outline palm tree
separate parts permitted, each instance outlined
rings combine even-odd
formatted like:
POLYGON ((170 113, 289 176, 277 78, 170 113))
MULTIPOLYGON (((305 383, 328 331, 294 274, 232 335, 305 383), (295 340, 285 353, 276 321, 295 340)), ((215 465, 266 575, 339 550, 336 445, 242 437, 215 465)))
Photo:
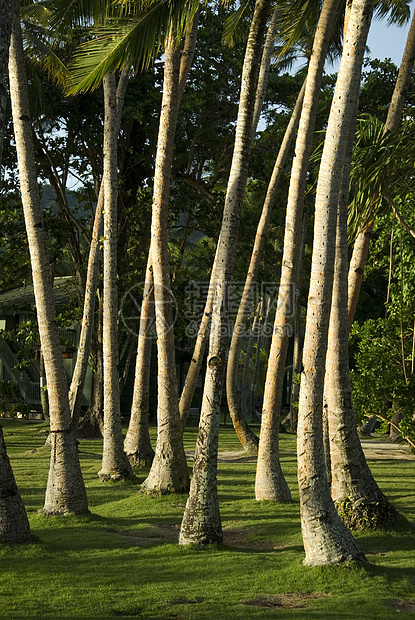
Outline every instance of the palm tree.
POLYGON ((237 371, 241 342, 251 291, 257 275, 269 225, 276 193, 290 147, 298 127, 304 94, 305 84, 303 84, 280 147, 268 187, 256 233, 248 271, 232 335, 228 358, 226 382, 228 406, 234 427, 244 449, 249 453, 258 454, 258 439, 250 430, 242 413, 237 388, 237 371))
POLYGON ((10 49, 9 74, 10 92, 23 208, 32 267, 32 273, 38 320, 39 331, 44 360, 48 386, 52 448, 49 475, 43 512, 47 514, 83 513, 88 509, 86 493, 81 471, 70 411, 66 377, 64 369, 54 306, 51 273, 40 205, 39 191, 37 183, 28 97, 28 92, 20 24, 20 3, 16 0, 14 4, 13 26, 10 49))
MULTIPOLYGON (((20 543, 30 540, 31 536, 29 524, 26 511, 16 484, 14 476, 8 457, 2 429, 0 425, 0 540, 9 544, 14 543, 20 543)), ((5 113, 7 102, 7 70, 12 22, 13 6, 10 0, 1 0, 0 5, 0 166, 2 161, 2 151, 5 122, 5 113)))
POLYGON ((293 160, 287 206, 284 243, 278 301, 275 317, 265 388, 255 487, 257 500, 267 499, 284 501, 290 499, 290 494, 279 463, 278 442, 280 415, 286 356, 291 325, 293 298, 293 293, 298 283, 298 273, 302 246, 301 242, 304 198, 308 166, 313 136, 322 76, 332 30, 341 6, 340 0, 325 0, 318 23, 308 70, 303 104, 295 148, 295 156, 293 160))
POLYGON ((241 82, 241 89, 233 158, 229 177, 221 230, 214 269, 214 293, 207 368, 198 436, 196 445, 194 466, 190 492, 182 522, 179 540, 180 544, 189 544, 194 543, 205 544, 222 541, 222 531, 217 493, 217 455, 220 408, 225 367, 229 325, 226 311, 228 288, 232 278, 235 259, 237 237, 242 201, 247 177, 249 156, 252 143, 252 127, 261 51, 270 4, 268 0, 257 0, 255 7, 246 49, 241 82))
POLYGON ((118 134, 116 88, 116 79, 114 73, 107 73, 104 77, 103 83, 105 116, 104 123, 104 145, 103 149, 104 161, 103 175, 104 193, 104 211, 103 306, 104 417, 104 438, 102 468, 99 473, 101 479, 112 479, 117 480, 127 478, 132 475, 132 468, 123 449, 123 442, 121 422, 118 365, 118 313, 117 268, 117 147, 118 134))
POLYGON ((154 292, 151 259, 149 255, 140 315, 133 395, 129 424, 124 443, 124 449, 132 465, 138 467, 151 465, 154 457, 154 451, 151 445, 149 430, 149 391, 150 369, 151 349, 152 341, 150 329, 151 323, 154 317, 154 292))
MULTIPOLYGON (((402 117, 403 108, 407 91, 409 84, 414 63, 415 51, 415 13, 413 16, 395 86, 384 127, 384 133, 393 133, 397 130, 402 117)), ((362 282, 365 265, 367 261, 374 222, 374 213, 368 223, 359 231, 354 244, 352 256, 350 262, 348 280, 348 303, 349 313, 348 317, 349 331, 353 322, 362 282)))
POLYGON ((167 235, 168 204, 175 131, 178 109, 178 95, 180 64, 180 49, 176 47, 173 33, 171 33, 165 52, 163 93, 155 169, 152 217, 151 263, 153 268, 158 358, 158 432, 155 456, 149 474, 141 488, 149 493, 187 492, 189 485, 188 473, 182 438, 182 429, 179 416, 173 323, 172 303, 167 235))
POLYGON ((342 562, 348 559, 365 560, 364 556, 352 536, 339 517, 330 494, 324 459, 322 425, 323 391, 328 331, 334 268, 335 240, 338 204, 343 204, 340 195, 350 172, 350 154, 348 150, 348 137, 353 134, 356 120, 362 61, 374 3, 372 0, 353 0, 346 37, 327 128, 317 187, 313 252, 303 357, 303 370, 301 383, 298 420, 298 474, 302 531, 306 556, 304 562, 309 565, 322 565, 342 562))

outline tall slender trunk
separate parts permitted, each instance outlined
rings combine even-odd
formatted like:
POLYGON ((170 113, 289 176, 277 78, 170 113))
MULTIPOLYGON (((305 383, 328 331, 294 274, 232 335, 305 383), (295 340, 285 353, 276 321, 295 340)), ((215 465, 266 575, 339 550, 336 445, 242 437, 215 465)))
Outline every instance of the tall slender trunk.
POLYGON ((52 445, 49 475, 43 512, 47 514, 83 513, 88 509, 86 493, 81 471, 74 433, 71 421, 67 384, 56 321, 50 265, 48 255, 45 231, 43 225, 34 155, 32 131, 28 99, 28 91, 20 23, 20 3, 16 0, 14 4, 13 26, 10 49, 9 76, 11 101, 23 208, 31 261, 33 282, 38 321, 39 332, 44 359, 48 388, 50 412, 51 441, 52 445))
MULTIPOLYGON (((2 429, 0 425, 0 540, 9 544, 26 542, 31 539, 31 533, 26 511, 16 484, 14 476, 8 457, 2 429)), ((10 40, 12 25, 13 5, 12 0, 0 0, 0 7, 0 167, 2 162, 2 152, 5 122, 5 113, 7 102, 7 72, 10 40)))
POLYGON ((155 456, 148 476, 141 488, 148 493, 187 493, 189 486, 189 478, 184 450, 179 412, 177 378, 176 374, 172 300, 167 234, 168 206, 175 131, 177 123, 180 63, 180 49, 176 48, 173 34, 171 34, 165 51, 165 61, 162 106, 161 111, 154 182, 152 221, 151 261, 153 269, 158 359, 158 404, 157 413, 158 429, 155 456))
POLYGON ((301 372, 302 361, 303 341, 301 330, 301 285, 305 250, 306 238, 306 220, 304 217, 303 221, 302 244, 302 248, 298 276, 298 286, 296 291, 295 304, 294 333, 293 362, 292 374, 293 378, 291 389, 290 402, 290 412, 289 417, 290 431, 296 432, 297 428, 298 412, 298 403, 300 387, 300 382, 295 379, 301 372))
MULTIPOLYGON (((415 58, 415 13, 413 16, 395 86, 384 127, 384 133, 395 133, 399 126, 401 119, 406 95, 410 80, 415 58)), ((350 262, 348 278, 348 317, 349 331, 353 322, 362 283, 363 279, 364 270, 369 254, 369 249, 373 228, 374 222, 373 220, 365 227, 359 231, 354 244, 352 256, 350 262)))
POLYGON ((182 522, 179 540, 181 544, 222 542, 222 531, 217 492, 217 457, 220 407, 226 360, 226 352, 229 335, 229 325, 227 313, 228 294, 234 268, 238 230, 242 203, 248 170, 249 157, 252 144, 252 125, 261 51, 269 9, 269 0, 257 0, 248 38, 242 75, 240 100, 237 121, 234 151, 226 195, 221 231, 218 244, 216 265, 213 270, 215 285, 208 359, 198 437, 196 445, 194 466, 190 492, 182 522))
POLYGON ((147 265, 144 290, 140 316, 133 394, 129 426, 124 443, 124 449, 132 465, 139 467, 149 467, 154 459, 154 451, 151 445, 149 430, 149 388, 152 336, 149 328, 154 316, 154 298, 153 279, 151 263, 151 256, 149 256, 147 265))
POLYGON ((308 70, 303 104, 297 137, 291 175, 287 206, 283 255, 278 299, 265 386, 255 488, 257 500, 285 501, 290 499, 290 492, 282 472, 279 460, 278 440, 286 357, 293 313, 294 292, 298 283, 298 275, 301 252, 301 241, 303 217, 303 207, 309 159, 314 131, 323 70, 329 42, 337 14, 340 8, 340 0, 325 0, 318 23, 308 70))
POLYGON ((297 130, 302 107, 305 88, 305 83, 300 92, 280 147, 268 188, 257 229, 247 275, 233 331, 229 352, 226 379, 227 397, 229 410, 235 430, 242 445, 248 454, 258 454, 258 437, 250 430, 242 413, 236 386, 236 377, 243 331, 252 288, 255 282, 260 264, 268 230, 278 185, 291 144, 297 130))
POLYGON ((330 494, 324 459, 322 421, 324 376, 334 268, 335 238, 338 203, 343 204, 340 192, 345 186, 345 179, 350 173, 350 161, 347 161, 349 136, 354 132, 363 56, 374 4, 373 0, 354 0, 351 13, 327 128, 317 187, 313 253, 303 357, 303 370, 301 382, 298 427, 298 474, 302 531, 306 555, 304 563, 310 565, 320 565, 338 563, 351 559, 364 560, 364 556, 351 534, 339 517, 330 494))
MULTIPOLYGON (((163 91, 162 115, 160 121, 160 129, 166 123, 166 130, 160 138, 158 145, 156 168, 159 187, 157 197, 155 184, 154 202, 160 201, 157 207, 159 223, 167 228, 167 218, 170 182, 175 130, 178 111, 194 55, 200 11, 195 14, 192 24, 187 31, 178 69, 178 77, 176 73, 177 67, 173 66, 178 61, 179 51, 174 59, 169 57, 170 67, 166 70, 163 91), (162 149, 165 149, 165 160, 163 161, 162 149), (174 85, 168 83, 170 78, 174 81, 174 85), (163 172, 160 170, 163 165, 167 166, 163 172), (173 91, 169 94, 167 90, 172 87, 173 91)), ((146 291, 153 287, 153 270, 150 247, 146 274, 145 291, 142 310, 143 315, 140 319, 140 331, 138 339, 134 395, 131 418, 125 444, 128 453, 135 464, 149 464, 153 461, 154 453, 150 443, 148 424, 148 397, 150 365, 151 341, 148 336, 149 307, 150 299, 146 291)), ((182 471, 173 483, 184 490, 188 485, 184 468, 181 447, 173 447, 177 455, 169 456, 169 467, 177 460, 182 471)), ((176 408, 178 411, 178 398, 177 385, 174 389, 173 406, 171 436, 175 441, 180 441, 176 426, 176 408)), ((160 257, 165 264, 162 269, 158 269, 159 277, 164 278, 162 285, 171 288, 168 267, 168 259, 165 249, 160 257)), ((167 482, 160 481, 162 493, 170 489, 173 478, 169 479, 170 474, 163 474, 163 455, 158 455, 158 468, 167 482)), ((170 325, 169 343, 165 344, 170 348, 169 363, 175 369, 174 336, 170 325)), ((148 482, 148 488, 159 490, 158 473, 148 482)), ((159 229, 158 243, 167 246, 166 234, 159 229)), ((171 390, 171 385, 159 386, 160 390, 171 390)), ((163 439, 159 438, 158 445, 161 450, 163 444, 163 439)), ((171 381, 177 382, 171 373, 171 381)), ((151 224, 157 225, 155 217, 151 224)), ((159 374, 159 381, 165 380, 159 374)), ((154 289, 152 295, 154 309, 154 289)), ((163 321, 169 320, 166 314, 163 321)))
POLYGON ((102 480, 112 479, 117 480, 128 478, 132 475, 132 469, 123 449, 123 440, 121 422, 118 365, 118 297, 117 274, 117 141, 118 140, 116 89, 116 79, 114 73, 109 73, 104 78, 103 82, 105 115, 104 122, 104 144, 103 151, 104 159, 103 174, 104 196, 103 289, 103 360, 104 382, 104 413, 103 454, 102 465, 99 475, 102 480))
POLYGON ((348 263, 347 240, 347 203, 348 187, 345 187, 342 196, 345 203, 339 205, 336 245, 336 256, 326 362, 325 393, 330 440, 331 480, 332 497, 343 522, 350 528, 356 529, 367 528, 389 528, 394 525, 398 513, 387 501, 374 479, 367 464, 359 438, 353 409, 349 371, 347 305, 347 283, 348 263))

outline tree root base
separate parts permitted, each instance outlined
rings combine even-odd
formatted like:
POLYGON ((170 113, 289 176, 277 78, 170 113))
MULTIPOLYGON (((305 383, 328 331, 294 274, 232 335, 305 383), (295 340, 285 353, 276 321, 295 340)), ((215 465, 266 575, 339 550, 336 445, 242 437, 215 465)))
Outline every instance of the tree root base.
POLYGON ((335 502, 337 510, 343 522, 349 529, 354 530, 370 529, 375 530, 383 529, 388 530, 395 529, 399 520, 399 512, 385 498, 375 502, 370 502, 363 500, 356 502, 346 498, 346 500, 335 502))

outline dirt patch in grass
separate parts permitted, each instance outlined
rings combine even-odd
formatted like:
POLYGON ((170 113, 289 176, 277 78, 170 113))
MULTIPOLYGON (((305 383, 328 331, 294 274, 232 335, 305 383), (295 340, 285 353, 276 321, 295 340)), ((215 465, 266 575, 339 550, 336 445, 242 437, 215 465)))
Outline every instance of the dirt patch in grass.
POLYGON ((386 606, 394 610, 394 611, 401 612, 401 611, 411 613, 415 613, 415 600, 391 599, 385 602, 386 606))
POLYGON ((330 596, 329 594, 317 593, 307 593, 296 592, 292 593, 283 593, 275 595, 265 594, 260 595, 255 599, 247 601, 243 601, 242 604, 249 606, 274 608, 298 609, 307 607, 309 601, 313 600, 326 598, 330 596))
POLYGON ((178 541, 179 531, 179 525, 172 524, 166 525, 161 524, 159 525, 149 526, 141 531, 115 531, 104 529, 105 532, 126 539, 134 545, 143 546, 149 546, 155 543, 175 543, 178 541))

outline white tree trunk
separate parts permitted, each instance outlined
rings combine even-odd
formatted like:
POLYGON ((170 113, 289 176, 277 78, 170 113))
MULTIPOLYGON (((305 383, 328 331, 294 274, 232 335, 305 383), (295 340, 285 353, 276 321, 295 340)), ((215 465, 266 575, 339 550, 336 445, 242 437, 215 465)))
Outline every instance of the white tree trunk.
POLYGON ((114 74, 107 74, 103 81, 105 114, 104 123, 104 144, 103 153, 104 157, 103 178, 104 189, 103 296, 103 359, 104 381, 104 413, 103 454, 102 465, 99 475, 102 480, 118 480, 127 478, 132 475, 132 469, 123 449, 123 440, 121 422, 118 365, 118 297, 117 274, 117 142, 118 135, 116 93, 116 82, 114 74))
POLYGON ((222 530, 217 493, 217 455, 220 407, 226 362, 226 351, 229 338, 229 325, 227 313, 228 295, 234 267, 238 230, 242 203, 248 170, 249 155, 252 143, 252 127, 255 98, 262 45, 269 8, 269 0, 257 0, 252 21, 246 49, 243 71, 234 150, 227 191, 214 271, 214 296, 208 358, 199 429, 195 453, 195 460, 190 492, 181 526, 179 544, 205 544, 222 542, 222 530))
POLYGON ((56 320, 51 273, 45 233, 43 225, 34 155, 32 131, 29 109, 27 82, 20 25, 20 3, 15 0, 12 35, 10 48, 9 71, 10 92, 23 208, 31 261, 33 282, 37 313, 39 332, 44 359, 48 388, 50 415, 51 441, 52 445, 49 475, 43 512, 47 514, 83 513, 88 510, 86 493, 79 462, 74 432, 72 428, 67 385, 56 320))
POLYGON ((330 493, 326 472, 323 445, 322 420, 324 376, 333 279, 337 214, 343 173, 348 174, 350 165, 347 161, 347 148, 348 138, 354 131, 364 49, 374 4, 373 0, 354 0, 330 113, 321 163, 317 188, 313 253, 303 357, 303 369, 300 392, 298 431, 298 474, 302 531, 306 555, 304 563, 310 565, 320 565, 338 563, 352 559, 365 560, 364 555, 336 512, 330 493))

